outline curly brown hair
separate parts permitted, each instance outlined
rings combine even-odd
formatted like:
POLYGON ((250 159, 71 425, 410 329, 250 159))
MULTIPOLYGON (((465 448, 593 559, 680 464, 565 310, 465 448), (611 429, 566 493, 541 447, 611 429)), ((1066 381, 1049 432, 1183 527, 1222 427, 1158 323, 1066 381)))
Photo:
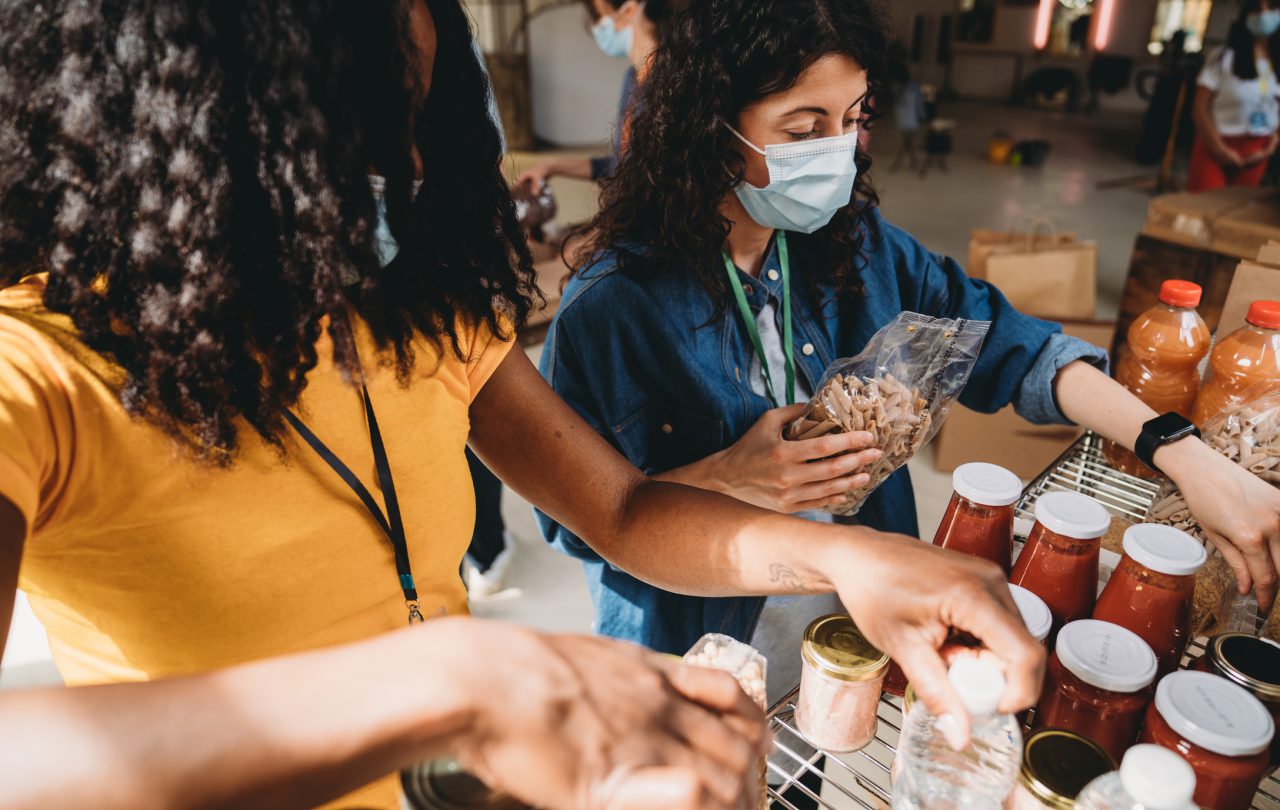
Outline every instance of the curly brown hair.
POLYGON ((489 84, 473 48, 469 22, 458 0, 425 0, 438 34, 429 93, 410 29, 412 0, 233 0, 208 4, 198 0, 0 0, 0 286, 37 271, 49 271, 45 304, 71 317, 87 346, 113 359, 127 374, 120 397, 127 408, 190 442, 204 455, 227 461, 235 451, 242 417, 264 439, 279 446, 283 411, 296 403, 317 360, 317 342, 327 318, 338 365, 352 379, 358 370, 348 312, 367 322, 386 362, 406 381, 415 361, 412 340, 423 335, 441 352, 461 352, 455 321, 485 323, 501 336, 524 322, 537 295, 531 262, 500 167, 499 134, 488 113, 489 84), (373 243, 377 214, 368 176, 371 169, 386 177, 388 220, 402 251, 395 262, 381 269, 373 243), (415 145, 426 166, 422 191, 413 197, 415 145))
MULTIPOLYGON (((697 0, 672 21, 651 62, 630 128, 630 140, 617 173, 603 183, 601 212, 589 226, 595 249, 578 254, 579 271, 606 249, 612 251, 621 271, 632 274, 659 273, 688 268, 714 298, 724 303, 730 295, 720 256, 731 226, 720 210, 721 201, 743 180, 746 164, 726 123, 737 125, 739 113, 756 102, 792 87, 806 69, 827 54, 847 54, 867 70, 870 90, 864 108, 864 125, 875 119, 874 98, 882 78, 888 39, 886 18, 877 0, 697 0)), ((878 198, 870 179, 871 158, 861 149, 857 157, 858 175, 852 199, 826 227, 809 236, 791 235, 796 250, 808 252, 812 290, 829 281, 843 297, 861 293, 860 258, 869 227, 874 227, 878 198)))

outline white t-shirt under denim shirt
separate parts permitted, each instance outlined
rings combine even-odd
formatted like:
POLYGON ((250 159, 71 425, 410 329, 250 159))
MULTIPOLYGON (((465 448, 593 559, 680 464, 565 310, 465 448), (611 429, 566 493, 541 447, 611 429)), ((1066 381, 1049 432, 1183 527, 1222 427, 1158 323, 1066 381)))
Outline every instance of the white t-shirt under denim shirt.
MULTIPOLYGON (((799 683, 801 664, 800 649, 804 631, 813 619, 844 610, 835 594, 808 596, 774 596, 768 598, 751 642, 768 660, 767 685, 770 704, 777 702, 799 683)), ((755 319, 773 380, 776 402, 785 403, 785 359, 775 302, 769 301, 755 319)), ((749 385, 755 393, 765 397, 765 383, 759 359, 753 353, 748 375, 749 385)), ((807 402, 813 394, 798 375, 793 396, 797 403, 807 402)), ((815 511, 798 513, 797 517, 820 522, 833 523, 832 515, 815 511)))
MULTIPOLYGON (((769 706, 774 705, 799 683, 802 668, 801 647, 805 630, 815 618, 845 611, 836 594, 772 596, 767 598, 750 643, 765 656, 767 663, 767 689, 769 706)), ((756 319, 762 345, 773 380, 775 401, 785 404, 785 360, 776 304, 771 300, 763 306, 756 319)), ((749 385, 756 394, 765 396, 766 384, 759 359, 753 352, 748 374, 749 385)), ((798 766, 795 760, 785 753, 776 752, 769 757, 775 766, 789 773, 795 772, 798 766)), ((798 374, 794 390, 794 402, 807 402, 813 395, 798 374)), ((801 757, 808 758, 814 751, 789 735, 783 742, 801 757)), ((796 517, 830 524, 834 519, 830 514, 812 511, 797 513, 796 517)), ((771 767, 768 776, 769 784, 777 787, 784 779, 771 767)))
POLYGON ((1280 126, 1280 81, 1268 59, 1258 58, 1258 79, 1242 80, 1234 74, 1234 52, 1230 49, 1221 49, 1210 56, 1198 79, 1198 85, 1216 93, 1211 108, 1214 125, 1219 135, 1226 137, 1250 136, 1261 137, 1272 135, 1280 126))

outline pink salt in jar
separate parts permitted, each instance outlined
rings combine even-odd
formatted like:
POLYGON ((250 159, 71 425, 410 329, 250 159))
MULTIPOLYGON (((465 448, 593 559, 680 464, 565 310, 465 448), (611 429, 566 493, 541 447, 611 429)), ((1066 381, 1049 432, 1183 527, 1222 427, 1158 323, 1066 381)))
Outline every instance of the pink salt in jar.
POLYGON ((806 631, 802 647, 803 668, 795 720, 800 732, 812 746, 831 753, 847 753, 862 749, 875 738, 881 689, 889 662, 889 656, 874 646, 862 635, 849 615, 832 615, 815 620, 806 631))

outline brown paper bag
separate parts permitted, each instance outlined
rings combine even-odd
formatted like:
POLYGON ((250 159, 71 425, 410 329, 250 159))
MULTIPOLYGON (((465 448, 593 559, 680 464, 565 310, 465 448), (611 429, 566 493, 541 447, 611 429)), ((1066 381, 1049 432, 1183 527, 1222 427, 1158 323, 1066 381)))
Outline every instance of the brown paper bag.
POLYGON ((992 283, 1021 311, 1054 320, 1094 318, 1096 309, 1097 243, 1079 241, 1071 234, 1054 233, 1045 235, 1019 234, 990 231, 972 231, 971 236, 968 273, 972 276, 992 283))
MULTIPOLYGON (((1280 267, 1270 266, 1254 262, 1244 261, 1238 266, 1226 299, 1218 325, 1216 334, 1219 339, 1244 326, 1247 313, 1250 306, 1256 300, 1280 300, 1280 267)), ((1267 254, 1267 248, 1263 248, 1263 254, 1267 254)))

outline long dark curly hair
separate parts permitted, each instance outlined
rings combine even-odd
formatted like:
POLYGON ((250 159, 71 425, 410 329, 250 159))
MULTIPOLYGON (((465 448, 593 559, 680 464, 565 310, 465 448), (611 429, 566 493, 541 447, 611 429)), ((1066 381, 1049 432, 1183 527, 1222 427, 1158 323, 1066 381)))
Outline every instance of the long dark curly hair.
POLYGON ((348 315, 352 313, 369 325, 384 361, 405 381, 415 362, 414 341, 425 337, 438 351, 462 354, 455 322, 486 323, 503 338, 524 322, 537 296, 531 262, 500 167, 499 135, 488 114, 489 89, 460 0, 425 0, 438 34, 434 63, 425 66, 410 31, 412 0, 40 0, 0 0, 0 286, 47 269, 46 307, 70 316, 87 346, 113 359, 126 373, 122 404, 219 460, 229 459, 237 448, 239 419, 278 447, 283 411, 296 403, 317 360, 317 342, 326 319, 340 369, 352 380, 359 374, 348 315), (372 245, 377 218, 369 172, 385 176, 389 223, 402 251, 384 270, 372 245), (425 181, 415 198, 413 147, 423 160, 425 181))
MULTIPOLYGON (((864 109, 864 124, 874 119, 874 93, 881 83, 888 40, 886 18, 877 0, 697 0, 672 21, 653 58, 630 130, 630 140, 617 173, 603 184, 601 212, 591 224, 593 249, 577 254, 580 271, 606 249, 613 250, 622 273, 662 273, 679 269, 694 273, 711 296, 724 303, 730 295, 720 255, 731 226, 720 210, 721 201, 744 178, 745 162, 726 123, 737 125, 740 112, 755 103, 792 87, 807 68, 828 54, 848 54, 868 71, 870 90, 864 109)), ((842 297, 860 294, 860 256, 879 201, 869 176, 871 158, 861 149, 856 160, 859 172, 852 199, 827 226, 811 235, 794 235, 795 251, 805 251, 813 291, 824 282, 833 284, 842 297)))

